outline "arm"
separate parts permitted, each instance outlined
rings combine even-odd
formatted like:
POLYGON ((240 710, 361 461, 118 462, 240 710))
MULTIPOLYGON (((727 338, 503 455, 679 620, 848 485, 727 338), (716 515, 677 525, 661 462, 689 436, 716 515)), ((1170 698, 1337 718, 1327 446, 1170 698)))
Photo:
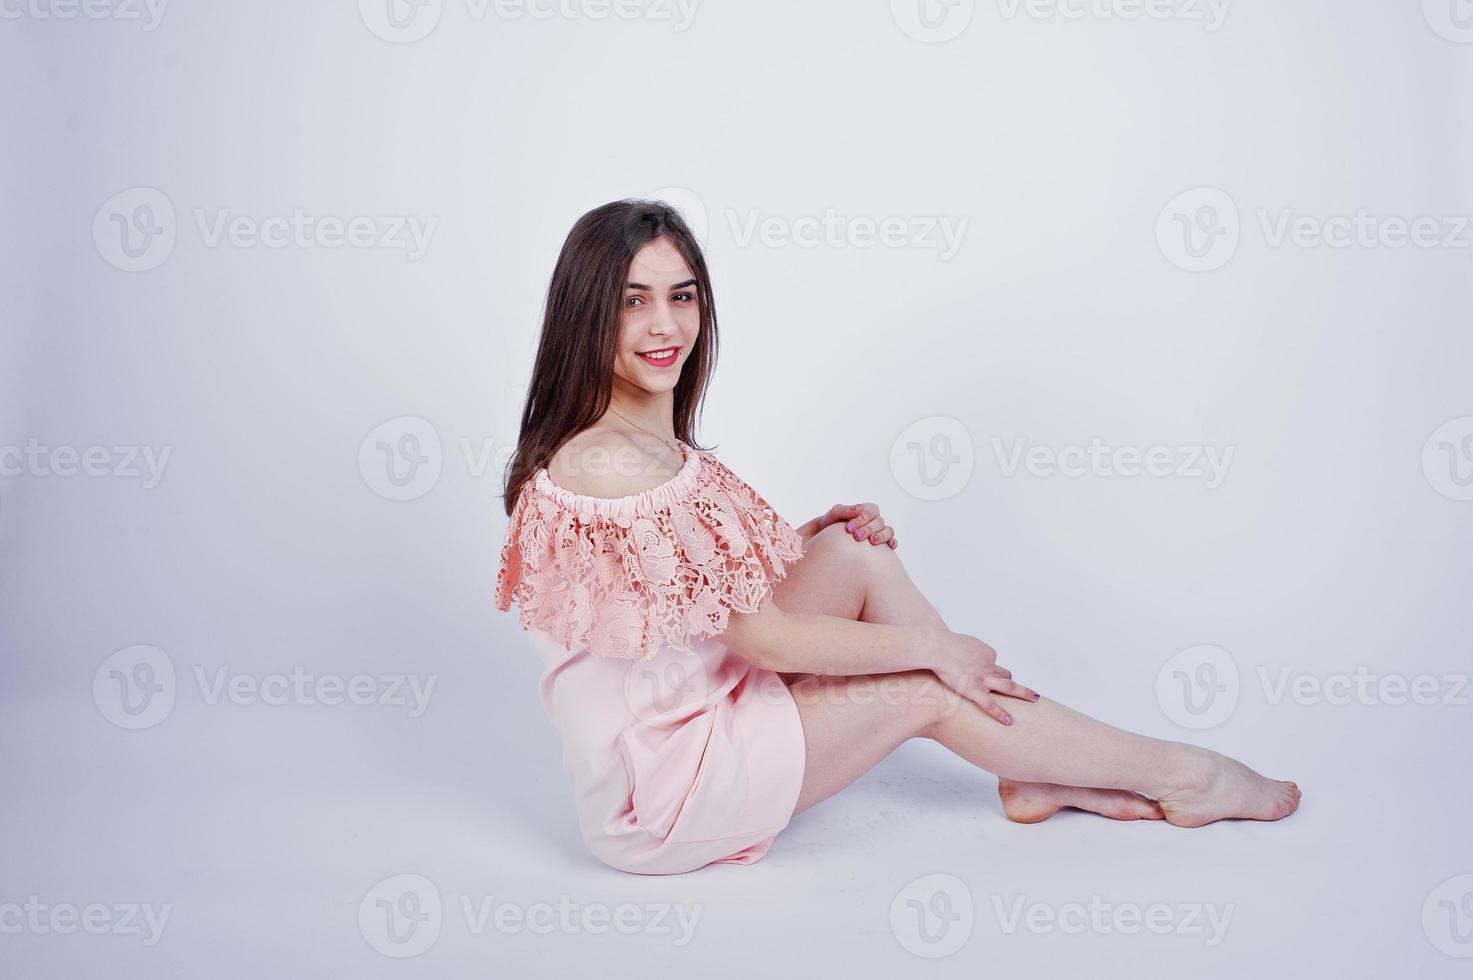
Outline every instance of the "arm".
POLYGON ((991 695, 992 691, 1036 701, 1038 694, 1012 681, 1010 672, 996 665, 996 652, 977 638, 936 627, 868 623, 829 615, 784 612, 770 599, 754 613, 732 615, 723 638, 746 659, 769 670, 838 675, 875 674, 921 669, 931 670, 939 679, 1004 724, 1011 724, 1007 713, 991 695))
POLYGON ((916 669, 930 669, 937 660, 940 630, 922 626, 872 624, 829 615, 785 612, 771 598, 754 613, 732 615, 723 637, 750 662, 771 670, 846 675, 894 672, 916 669))

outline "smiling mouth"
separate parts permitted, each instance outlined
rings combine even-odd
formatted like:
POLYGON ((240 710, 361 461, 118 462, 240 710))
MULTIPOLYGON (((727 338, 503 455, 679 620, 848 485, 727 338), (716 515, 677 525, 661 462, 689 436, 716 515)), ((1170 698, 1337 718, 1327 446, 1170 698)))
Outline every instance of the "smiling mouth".
POLYGON ((646 352, 637 352, 637 356, 647 363, 660 368, 674 364, 680 349, 679 347, 668 347, 646 352))

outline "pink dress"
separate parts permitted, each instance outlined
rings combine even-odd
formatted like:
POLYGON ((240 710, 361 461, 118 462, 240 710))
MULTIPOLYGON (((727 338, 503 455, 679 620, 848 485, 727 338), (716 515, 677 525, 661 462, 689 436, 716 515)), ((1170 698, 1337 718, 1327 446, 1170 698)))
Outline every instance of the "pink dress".
POLYGON ((756 611, 802 553, 802 539, 755 491, 710 454, 682 443, 686 461, 673 480, 620 499, 578 495, 552 483, 544 467, 525 482, 513 507, 498 573, 496 606, 505 612, 515 599, 532 648, 544 661, 538 688, 544 709, 562 737, 564 767, 570 772, 582 836, 593 854, 613 868, 647 874, 682 873, 713 863, 749 864, 763 857, 792 817, 805 771, 805 740, 795 702, 777 673, 752 664, 719 639, 733 613, 756 611))

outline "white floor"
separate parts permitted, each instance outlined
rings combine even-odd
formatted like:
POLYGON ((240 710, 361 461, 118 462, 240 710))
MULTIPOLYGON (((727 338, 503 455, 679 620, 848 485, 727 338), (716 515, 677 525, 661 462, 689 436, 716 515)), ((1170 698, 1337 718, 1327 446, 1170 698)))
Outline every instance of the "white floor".
MULTIPOLYGON (((1256 713, 1249 707, 1201 740, 1303 785, 1306 803, 1295 817, 1274 825, 1232 822, 1190 832, 1155 823, 1123 824, 1069 811, 1039 826, 1014 826, 1001 817, 993 780, 928 742, 911 742, 851 789, 796 818, 763 861, 668 877, 629 876, 600 866, 579 842, 554 734, 536 705, 531 655, 440 652, 432 708, 416 719, 393 707, 207 703, 183 661, 174 711, 150 729, 127 732, 105 719, 80 676, 78 696, 4 704, 4 762, 0 972, 7 977, 564 977, 839 975, 868 977, 1049 975, 1122 976, 1467 976, 1470 964, 1435 947, 1469 954, 1466 888, 1436 886, 1473 870, 1467 771, 1468 708, 1256 713), (400 914, 414 912, 415 891, 421 925, 389 935, 383 898, 400 914), (55 931, 91 903, 98 933, 55 931), (137 905, 167 916, 155 937, 137 905)), ((1122 693, 1073 691, 1061 675, 1035 682, 1083 708, 1130 701, 1122 693)), ((1159 713, 1131 727, 1170 734, 1159 713)))

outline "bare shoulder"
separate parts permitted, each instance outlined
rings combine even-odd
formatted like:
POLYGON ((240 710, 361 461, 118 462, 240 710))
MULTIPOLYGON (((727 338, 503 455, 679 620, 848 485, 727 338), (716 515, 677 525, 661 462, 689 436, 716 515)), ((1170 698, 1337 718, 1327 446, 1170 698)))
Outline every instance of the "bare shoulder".
POLYGON ((677 452, 655 437, 638 437, 617 429, 595 425, 572 437, 557 450, 547 464, 549 476, 555 484, 579 495, 609 498, 633 495, 667 482, 679 472, 683 461, 677 452))

